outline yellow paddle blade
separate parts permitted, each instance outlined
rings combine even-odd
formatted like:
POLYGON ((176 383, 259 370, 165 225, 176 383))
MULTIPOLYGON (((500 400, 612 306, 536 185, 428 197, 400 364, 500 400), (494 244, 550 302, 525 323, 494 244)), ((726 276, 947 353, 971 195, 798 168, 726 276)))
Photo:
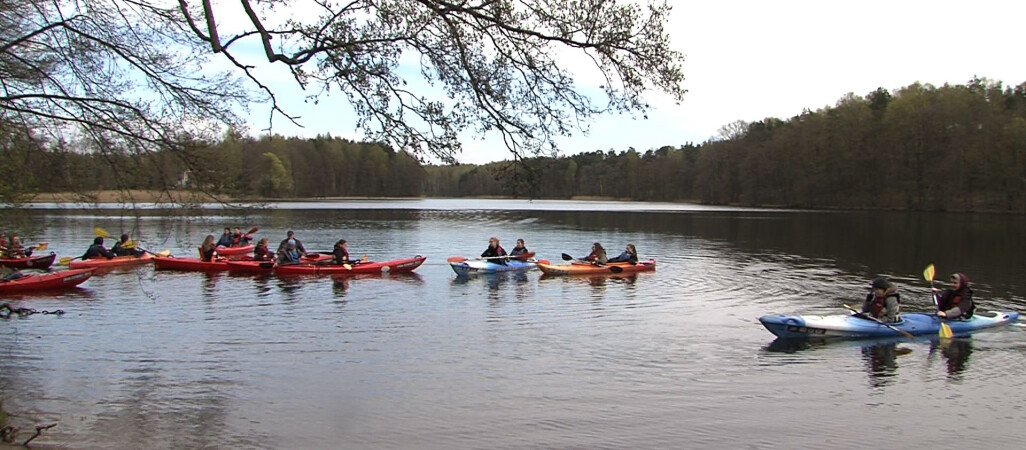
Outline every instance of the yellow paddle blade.
POLYGON ((923 273, 924 279, 929 282, 932 282, 934 278, 935 272, 935 268, 934 264, 930 264, 924 269, 923 273))
POLYGON ((940 329, 938 335, 941 338, 952 338, 953 334, 952 330, 948 324, 942 321, 940 329))
POLYGON ((138 244, 137 242, 133 240, 130 240, 126 242, 122 247, 127 248, 133 248, 137 246, 138 244))
POLYGON ((169 249, 165 249, 165 250, 159 252, 155 254, 155 256, 164 257, 170 256, 171 252, 169 249))
POLYGON ((110 237, 109 233, 104 229, 99 227, 95 227, 97 228, 94 228, 94 232, 95 236, 106 238, 110 237))
POLYGON ((62 265, 66 265, 70 263, 74 258, 72 257, 62 257, 58 259, 58 264, 62 265))
POLYGON ((42 242, 38 244, 35 247, 36 250, 46 250, 48 246, 48 243, 46 242, 42 242))
POLYGON ((367 260, 367 255, 365 254, 363 254, 361 260, 361 261, 366 262, 367 260))
POLYGON ((347 270, 351 270, 352 268, 353 267, 349 264, 343 264, 343 267, 347 270))

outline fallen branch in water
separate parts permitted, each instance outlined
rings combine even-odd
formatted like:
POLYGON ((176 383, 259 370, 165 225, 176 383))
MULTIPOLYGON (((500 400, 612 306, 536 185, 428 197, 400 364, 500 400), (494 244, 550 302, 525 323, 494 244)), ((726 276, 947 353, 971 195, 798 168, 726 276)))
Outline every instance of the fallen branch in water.
MULTIPOLYGON (((11 426, 6 426, 0 429, 0 437, 5 443, 12 444, 16 438, 17 435, 20 430, 19 428, 11 426)), ((42 431, 52 428, 58 425, 58 423, 53 423, 48 425, 39 425, 35 427, 35 433, 23 443, 21 445, 27 447, 29 443, 42 434, 42 431)))

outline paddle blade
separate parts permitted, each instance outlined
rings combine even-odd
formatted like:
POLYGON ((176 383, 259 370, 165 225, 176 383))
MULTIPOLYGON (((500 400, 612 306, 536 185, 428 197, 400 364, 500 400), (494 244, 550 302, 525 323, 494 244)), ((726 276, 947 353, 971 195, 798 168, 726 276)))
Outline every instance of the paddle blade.
POLYGON ((349 264, 343 264, 343 267, 347 270, 352 270, 352 266, 349 264))
POLYGON ((72 257, 63 257, 59 258, 58 263, 60 265, 66 265, 70 263, 74 258, 72 257))
POLYGON ((165 249, 165 250, 159 252, 154 255, 157 256, 162 257, 166 257, 170 256, 171 252, 169 249, 165 249))
POLYGON ((942 321, 941 326, 938 333, 938 336, 945 339, 952 338, 953 334, 952 330, 948 324, 942 321))
POLYGON ((610 266, 609 269, 612 273, 622 273, 624 269, 618 266, 610 266))
POLYGON ((924 269, 923 273, 924 279, 929 282, 932 282, 934 278, 935 272, 935 268, 934 264, 930 264, 924 269))
POLYGON ((94 230, 94 235, 98 237, 109 238, 110 234, 104 229, 99 227, 95 227, 94 230))
POLYGON ((574 259, 573 257, 565 253, 563 253, 562 252, 561 257, 564 261, 570 261, 574 259))
POLYGON ((361 262, 366 262, 367 260, 367 255, 365 254, 363 254, 361 258, 361 262))
POLYGON ((42 242, 38 244, 35 247, 36 250, 43 250, 47 249, 48 245, 48 243, 46 242, 42 242))
POLYGON ((458 256, 453 256, 455 257, 449 257, 447 260, 448 263, 456 263, 463 262, 467 261, 467 258, 458 256))
POLYGON ((138 244, 136 241, 132 240, 128 241, 122 246, 125 248, 133 248, 137 246, 138 244))
POLYGON ((251 234, 256 233, 259 229, 259 228, 254 226, 249 231, 248 230, 246 234, 251 234))

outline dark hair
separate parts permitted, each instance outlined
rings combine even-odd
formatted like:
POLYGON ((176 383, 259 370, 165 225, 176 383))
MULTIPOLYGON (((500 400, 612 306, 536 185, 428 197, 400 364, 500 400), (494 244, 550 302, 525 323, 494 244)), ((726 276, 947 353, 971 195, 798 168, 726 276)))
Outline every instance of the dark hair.
POLYGON ((290 230, 287 232, 287 236, 291 236, 295 234, 292 230, 290 230))
POLYGON ((336 248, 337 247, 347 243, 348 242, 344 239, 341 239, 335 243, 336 248))
POLYGON ((881 289, 885 290, 889 289, 890 285, 889 281, 883 277, 878 277, 872 281, 871 285, 873 289, 881 289))
POLYGON ((121 240, 123 241, 127 241, 129 239, 129 235, 127 234, 122 234, 120 237, 121 240))
POLYGON ((101 245, 103 244, 103 237, 99 236, 98 236, 94 238, 94 245, 98 244, 101 245))

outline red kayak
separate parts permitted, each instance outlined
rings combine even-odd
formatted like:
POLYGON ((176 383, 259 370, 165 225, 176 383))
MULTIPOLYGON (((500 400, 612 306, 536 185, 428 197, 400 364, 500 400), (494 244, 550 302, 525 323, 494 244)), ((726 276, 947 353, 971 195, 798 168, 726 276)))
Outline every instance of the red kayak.
POLYGON ((264 273, 264 274, 273 272, 276 265, 274 261, 237 260, 227 260, 228 270, 236 272, 259 274, 264 273))
POLYGON ((380 262, 367 261, 348 266, 344 265, 326 264, 321 265, 313 264, 280 265, 275 268, 275 273, 282 275, 326 274, 340 274, 379 273, 400 273, 413 271, 425 261, 426 257, 418 255, 413 257, 380 262))
POLYGON ((231 256, 244 255, 248 253, 252 253, 255 247, 255 244, 248 244, 248 245, 233 247, 222 247, 220 246, 216 248, 217 254, 223 256, 231 256))
POLYGON ((69 268, 74 269, 97 268, 108 268, 128 266, 144 263, 148 263, 155 256, 150 253, 146 253, 140 256, 120 256, 109 259, 105 258, 96 258, 85 260, 78 260, 69 262, 69 268))
POLYGON ((4 266, 15 269, 23 269, 30 268, 45 269, 51 266, 56 259, 56 254, 52 252, 47 255, 41 255, 28 257, 8 258, 4 257, 0 258, 0 266, 4 266))
POLYGON ((30 274, 18 279, 9 281, 0 281, 0 293, 5 294, 19 292, 60 289, 75 286, 82 283, 91 277, 94 269, 84 269, 66 270, 40 274, 30 274))
MULTIPOLYGON (((206 271, 238 270, 257 273, 272 271, 275 265, 273 261, 255 261, 250 257, 246 256, 239 260, 218 260, 206 262, 198 258, 178 257, 158 257, 153 260, 156 269, 161 270, 206 271)), ((314 253, 302 258, 305 263, 314 263, 325 260, 330 260, 332 255, 314 253)))

